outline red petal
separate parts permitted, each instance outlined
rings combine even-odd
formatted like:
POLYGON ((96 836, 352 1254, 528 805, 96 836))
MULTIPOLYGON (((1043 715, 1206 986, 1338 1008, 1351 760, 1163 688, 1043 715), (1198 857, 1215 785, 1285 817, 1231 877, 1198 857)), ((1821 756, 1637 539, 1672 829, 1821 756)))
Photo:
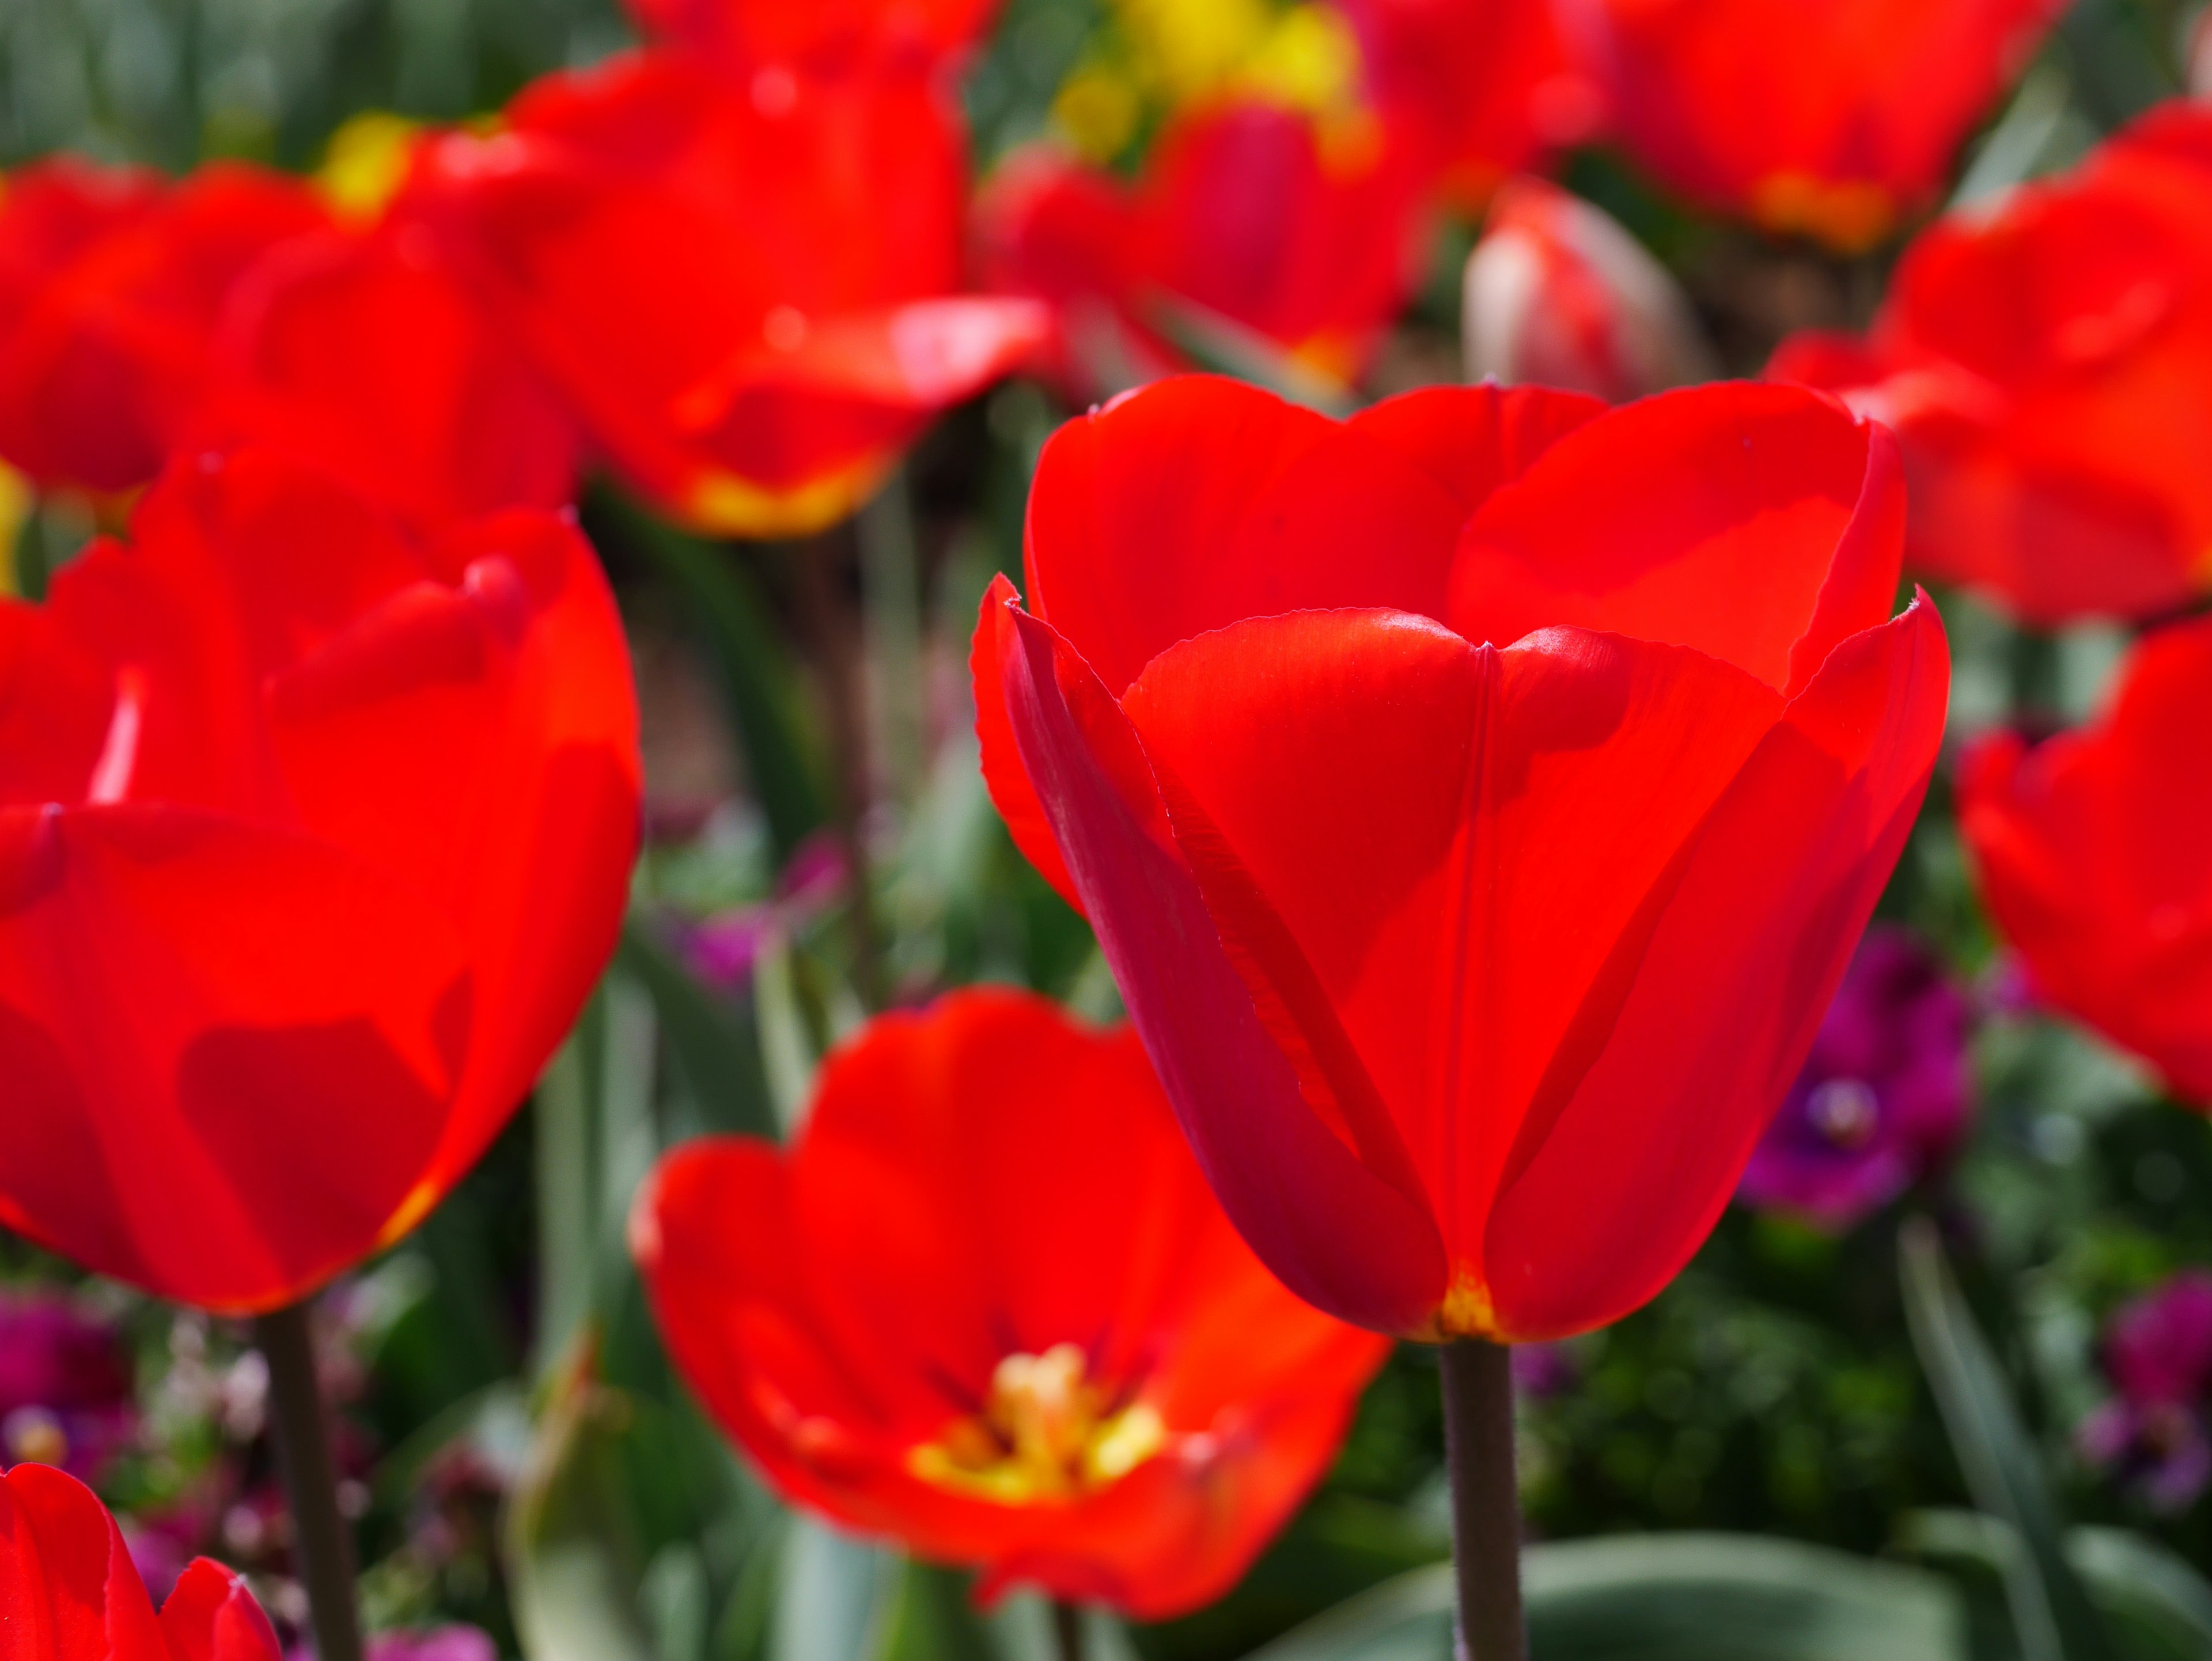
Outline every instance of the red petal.
POLYGON ((1082 902, 1061 857, 1051 822, 1022 764, 1007 709, 1000 663, 1011 642, 1020 597, 1003 574, 995 576, 982 601, 969 657, 981 771, 989 793, 1018 849, 1071 906, 1081 910, 1082 902))
POLYGON ((1032 491, 1025 551, 1030 605, 1085 656, 1116 696, 1167 646, 1244 618, 1343 605, 1372 605, 1441 616, 1447 570, 1468 506, 1577 421, 1580 402, 1540 391, 1437 389, 1389 402, 1341 424, 1237 381, 1187 376, 1145 389, 1060 429, 1045 448, 1032 491))
POLYGON ((1688 389, 1637 403, 1573 431, 1485 505, 1468 526, 1453 571, 1449 619, 1467 638, 1507 645, 1536 629, 1565 624, 1696 648, 1793 695, 1807 684, 1835 642, 1886 618, 1896 586, 1903 529, 1903 488, 1887 440, 1829 400, 1795 387, 1732 383, 1688 389))
POLYGON ((1381 1331, 1412 1330, 1442 1295, 1443 1267, 1433 1223, 1420 1202, 1368 1170, 1304 1101, 1295 1070, 1274 1043, 1219 940, 1189 868, 1174 850, 1143 748, 1093 673, 1046 624, 1018 614, 1002 647, 1000 673, 1018 751, 1052 821, 1063 855, 1139 1032, 1210 1182, 1244 1237, 1291 1289, 1319 1306, 1381 1331))
POLYGON ((187 1565, 161 1611, 161 1625, 172 1661, 280 1661, 282 1652, 273 1628, 241 1575, 210 1558, 199 1557, 187 1565))
POLYGON ((51 1467, 23 1463, 0 1476, 0 1652, 10 1661, 164 1661, 165 1647, 154 1611, 118 1529, 93 1493, 75 1479, 51 1467))
POLYGON ((1636 927, 1620 934, 1518 1137, 1483 1238, 1488 1283, 1504 1330, 1534 1338, 1586 1329, 1617 1319, 1656 1293, 1692 1254, 1720 1214, 1771 1110, 1800 1068, 1858 938, 1909 833, 1941 744, 1949 669, 1942 624, 1923 596, 1905 615, 1844 642, 1682 844, 1636 927))

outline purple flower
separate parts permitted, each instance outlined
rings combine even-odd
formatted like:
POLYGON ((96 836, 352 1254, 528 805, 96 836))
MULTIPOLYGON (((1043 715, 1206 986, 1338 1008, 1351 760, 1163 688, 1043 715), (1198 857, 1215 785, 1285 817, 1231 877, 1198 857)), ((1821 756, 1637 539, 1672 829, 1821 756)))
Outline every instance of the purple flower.
POLYGON ((694 974, 710 986, 735 992, 747 985, 759 960, 776 940, 793 931, 834 904, 847 885, 849 869, 842 849, 833 838, 817 834, 800 843, 780 876, 775 897, 768 902, 729 908, 698 922, 678 925, 675 944, 679 955, 694 974))
MULTIPOLYGON (((390 1630, 369 1635, 365 1641, 366 1661, 498 1661, 498 1649, 489 1635, 472 1624, 452 1623, 428 1628, 390 1630)), ((292 1649, 287 1661, 314 1661, 314 1651, 304 1641, 292 1649)))
POLYGON ((2102 1352, 2103 1366, 2117 1393, 2087 1417, 2076 1431, 2076 1447, 2087 1463, 2114 1469, 2156 1510, 2171 1513, 2187 1508, 2212 1479, 2212 1439, 2208 1439, 2204 1410, 2207 1389, 2212 1386, 2212 1272, 2185 1270, 2116 1311, 2106 1325, 2102 1352))
POLYGON ((1535 1342, 1515 1345, 1510 1350, 1510 1367, 1516 1393, 1524 1399, 1544 1400, 1563 1395, 1580 1382, 1582 1368, 1568 1345, 1558 1342, 1535 1342))
POLYGON ((1966 1129, 1972 1100, 1966 1045, 1971 1021, 1969 1001, 1925 945, 1906 930, 1879 926, 1868 931, 1825 1018, 1808 1062, 1753 1155, 1739 1187, 1738 1198, 1754 1207, 1787 1213, 1824 1230, 1841 1231, 1883 1205, 1950 1158, 1966 1129))
POLYGON ((88 1313, 74 1300, 52 1292, 0 1293, 0 1462, 32 1461, 57 1466, 88 1481, 131 1437, 136 1423, 130 1359, 115 1326, 88 1313))

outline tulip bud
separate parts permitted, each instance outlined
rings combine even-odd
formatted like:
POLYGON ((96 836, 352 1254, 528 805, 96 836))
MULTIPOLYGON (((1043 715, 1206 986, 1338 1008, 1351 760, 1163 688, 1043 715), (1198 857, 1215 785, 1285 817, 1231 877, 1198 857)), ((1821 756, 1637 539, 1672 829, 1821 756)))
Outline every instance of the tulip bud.
POLYGON ((1498 192, 1486 233, 1468 259, 1463 280, 1464 345, 1469 379, 1540 384, 1590 392, 1616 403, 1717 375, 1713 354, 1678 284, 1620 224, 1597 207, 1544 181, 1525 178, 1512 181, 1498 192))

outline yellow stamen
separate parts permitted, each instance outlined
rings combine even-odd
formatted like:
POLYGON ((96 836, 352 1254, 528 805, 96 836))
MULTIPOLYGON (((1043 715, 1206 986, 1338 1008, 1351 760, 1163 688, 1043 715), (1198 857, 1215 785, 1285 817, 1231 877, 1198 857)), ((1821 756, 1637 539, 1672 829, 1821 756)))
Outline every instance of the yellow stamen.
POLYGON ((1111 1392, 1086 1378, 1086 1358, 1079 1346, 1062 1342, 1039 1354, 1016 1353, 999 1362, 982 1413, 954 1421, 935 1441, 915 1447, 908 1456, 908 1470, 927 1482, 979 1498, 1011 1505, 1071 1499, 1109 1485, 1153 1457, 1166 1445, 1166 1428, 1156 1409, 1139 1400, 1114 1408, 1111 1392))

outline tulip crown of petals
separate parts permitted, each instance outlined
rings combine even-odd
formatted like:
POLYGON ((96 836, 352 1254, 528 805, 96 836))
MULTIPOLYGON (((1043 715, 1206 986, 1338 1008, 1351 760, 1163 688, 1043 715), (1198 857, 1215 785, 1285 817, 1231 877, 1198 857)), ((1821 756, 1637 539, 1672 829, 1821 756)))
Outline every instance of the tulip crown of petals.
POLYGON ((1061 429, 1042 458, 1027 520, 1026 609, 1004 581, 985 602, 974 658, 985 776, 1019 846, 1090 919, 1201 1165, 1246 1239, 1294 1291, 1348 1321, 1409 1337, 1558 1338, 1616 1319, 1656 1293, 1705 1237, 1804 1056, 1925 791, 1941 739, 1949 667, 1941 624, 1923 595, 1893 619, 1904 523, 1904 484, 1887 432, 1802 388, 1717 384, 1621 407, 1541 389, 1429 389, 1335 423, 1237 384, 1190 376, 1139 392, 1061 429))

